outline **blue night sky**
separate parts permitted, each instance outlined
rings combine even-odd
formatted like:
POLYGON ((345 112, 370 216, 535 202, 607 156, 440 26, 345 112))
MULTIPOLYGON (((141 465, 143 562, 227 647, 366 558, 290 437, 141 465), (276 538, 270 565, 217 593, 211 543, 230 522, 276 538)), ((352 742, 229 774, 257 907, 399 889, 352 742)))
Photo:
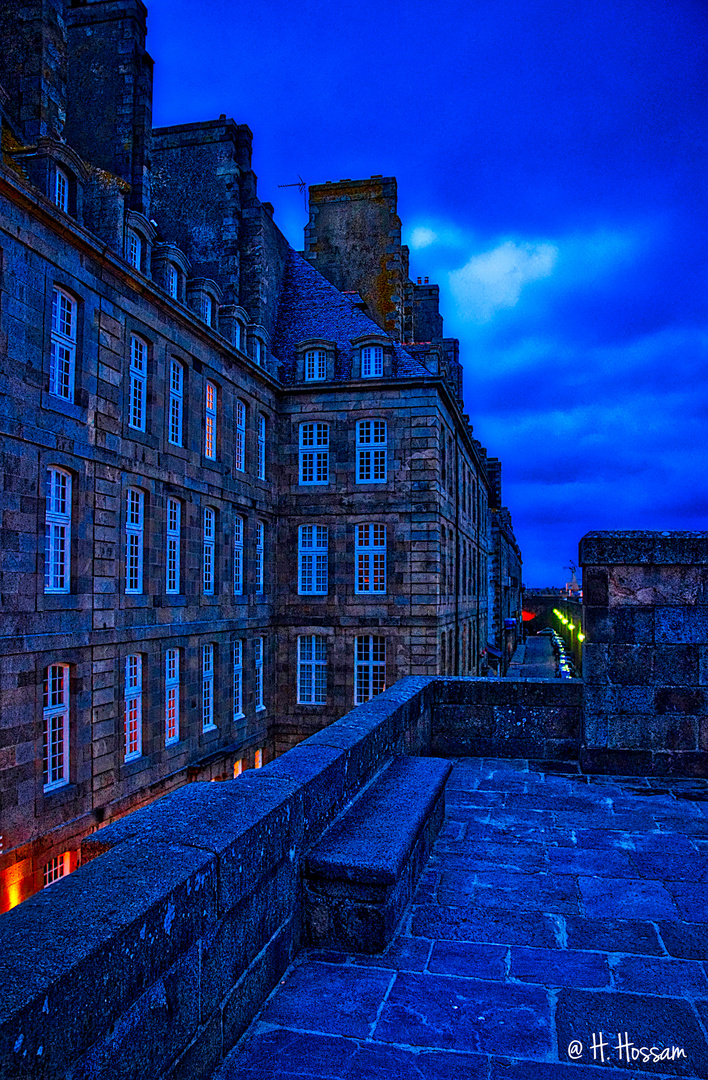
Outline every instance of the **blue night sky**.
POLYGON ((411 274, 439 282, 446 335, 460 337, 466 404, 478 439, 503 462, 504 494, 524 556, 526 585, 562 584, 581 535, 591 529, 708 529, 708 268, 705 207, 706 171, 708 6, 693 0, 450 0, 442 6, 421 0, 380 0, 343 5, 294 0, 231 4, 214 0, 149 0, 148 47, 156 62, 154 124, 160 126, 228 115, 252 128, 260 197, 275 204, 275 219, 294 247, 301 249, 306 216, 298 190, 277 188, 302 176, 308 184, 380 174, 397 176, 404 240, 411 247, 411 274))

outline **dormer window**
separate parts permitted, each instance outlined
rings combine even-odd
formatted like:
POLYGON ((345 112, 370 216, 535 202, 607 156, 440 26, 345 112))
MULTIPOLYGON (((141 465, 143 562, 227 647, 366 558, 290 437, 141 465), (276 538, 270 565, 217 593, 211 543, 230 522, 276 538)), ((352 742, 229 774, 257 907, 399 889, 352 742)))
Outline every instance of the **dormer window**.
POLYGON ((301 382, 311 382, 333 380, 335 372, 335 361, 337 349, 335 342, 321 338, 311 338, 301 341, 296 347, 297 362, 296 367, 296 381, 301 382))
POLYGON ((258 366, 262 366, 263 354, 263 344, 259 337, 254 337, 254 361, 258 366))
POLYGON ((361 378, 383 377, 383 348, 380 346, 368 346, 361 349, 361 378))
POLYGON ((138 233, 133 230, 127 230, 126 241, 126 258, 130 265, 139 270, 141 269, 142 255, 142 239, 138 233))
POLYGON ((177 268, 170 262, 167 267, 167 291, 172 298, 177 299, 179 295, 179 274, 177 268))
POLYGON ((217 283, 211 279, 203 278, 191 278, 187 280, 186 288, 187 304, 198 318, 210 328, 217 328, 217 311, 220 317, 220 305, 222 297, 221 289, 217 283))
POLYGON ((65 213, 69 213, 69 178, 67 174, 63 169, 56 167, 55 174, 54 193, 53 191, 55 205, 65 213))
POLYGON ((205 293, 201 298, 200 313, 203 320, 207 325, 211 326, 213 317, 213 299, 209 294, 205 293))
POLYGON ((326 353, 324 349, 314 349, 306 352, 304 369, 305 381, 320 381, 326 379, 326 353))

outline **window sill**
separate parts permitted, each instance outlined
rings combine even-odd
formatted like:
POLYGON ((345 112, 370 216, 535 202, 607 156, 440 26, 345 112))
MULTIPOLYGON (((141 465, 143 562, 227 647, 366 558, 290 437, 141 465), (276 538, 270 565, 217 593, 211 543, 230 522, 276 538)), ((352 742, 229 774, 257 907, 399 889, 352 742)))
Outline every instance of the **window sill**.
POLYGON ((266 706, 264 705, 260 705, 255 708, 255 712, 257 713, 261 712, 266 711, 266 706))
POLYGON ((69 593, 42 593, 38 598, 38 610, 54 611, 55 610, 78 610, 80 607, 80 595, 69 593))
POLYGON ((234 723, 239 721, 245 719, 245 713, 241 712, 240 713, 234 714, 232 719, 234 723))
POLYGON ((202 735, 209 735, 218 732, 218 727, 214 723, 210 725, 202 728, 202 735))
POLYGON ((156 436, 149 433, 149 431, 133 428, 128 424, 124 424, 122 431, 122 438, 133 441, 157 451, 159 448, 159 440, 156 436))
POLYGON ((41 408, 58 413, 84 423, 87 423, 88 417, 88 412, 87 408, 66 400, 43 390, 41 397, 41 408))

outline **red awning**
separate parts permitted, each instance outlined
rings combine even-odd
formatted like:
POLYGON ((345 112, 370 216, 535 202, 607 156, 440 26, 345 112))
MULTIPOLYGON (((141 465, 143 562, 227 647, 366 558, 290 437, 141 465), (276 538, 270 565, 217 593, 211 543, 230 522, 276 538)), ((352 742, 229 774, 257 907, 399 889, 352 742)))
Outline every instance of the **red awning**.
POLYGON ((522 618, 524 622, 532 620, 537 616, 535 614, 530 612, 522 611, 522 618))

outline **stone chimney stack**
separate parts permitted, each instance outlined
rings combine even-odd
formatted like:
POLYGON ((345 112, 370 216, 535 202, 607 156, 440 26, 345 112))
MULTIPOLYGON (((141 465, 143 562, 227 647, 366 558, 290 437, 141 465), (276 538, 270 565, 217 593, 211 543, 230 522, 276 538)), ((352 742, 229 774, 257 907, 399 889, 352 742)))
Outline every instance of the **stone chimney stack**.
POLYGON ((64 0, 35 0, 29 3, 18 0, 0 0, 0 39, 4 45, 0 53, 0 83, 9 97, 4 110, 18 140, 34 146, 41 137, 62 140, 66 110, 66 31, 64 19, 64 0))

